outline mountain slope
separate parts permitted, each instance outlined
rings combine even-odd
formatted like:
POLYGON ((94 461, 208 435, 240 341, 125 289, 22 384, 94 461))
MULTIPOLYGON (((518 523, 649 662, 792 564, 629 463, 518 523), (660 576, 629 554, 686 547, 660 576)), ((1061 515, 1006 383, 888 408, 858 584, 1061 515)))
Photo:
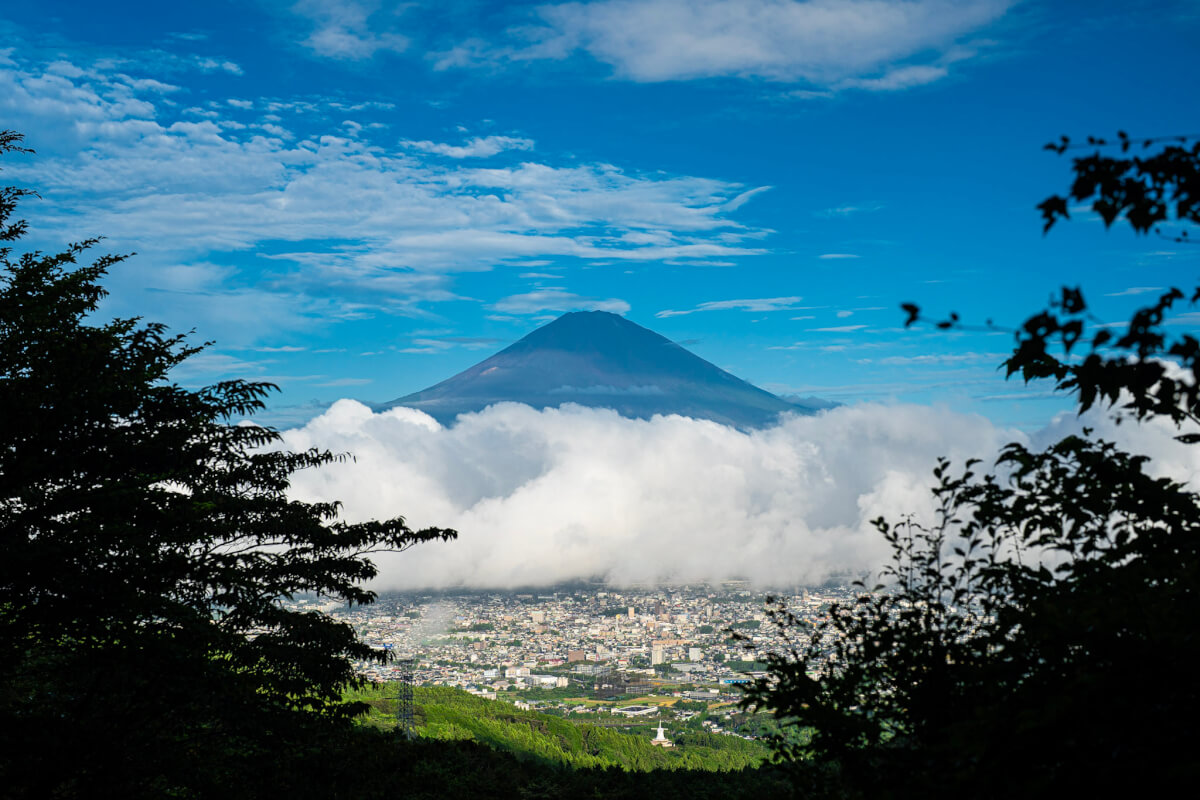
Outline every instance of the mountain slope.
POLYGON ((507 401, 524 403, 539 409, 571 403, 592 407, 612 408, 624 416, 645 419, 657 414, 673 414, 708 419, 742 428, 761 427, 775 422, 781 412, 812 413, 810 409, 793 405, 730 374, 663 337, 616 314, 596 311, 569 313, 536 330, 504 350, 439 384, 384 404, 382 408, 405 406, 423 410, 443 424, 450 424, 458 414, 481 410, 491 404, 507 401))
MULTIPOLYGON (((638 772, 658 769, 719 771, 758 767, 771 755, 767 744, 734 736, 720 736, 698 730, 699 722, 686 727, 678 720, 666 719, 675 747, 669 750, 652 746, 653 726, 649 721, 617 726, 612 721, 578 720, 532 710, 522 710, 504 700, 488 700, 451 687, 414 687, 414 719, 419 737, 432 739, 476 741, 502 751, 576 769, 615 767, 638 772)), ((368 704, 368 713, 359 723, 391 730, 395 728, 395 685, 363 688, 350 696, 368 704)))

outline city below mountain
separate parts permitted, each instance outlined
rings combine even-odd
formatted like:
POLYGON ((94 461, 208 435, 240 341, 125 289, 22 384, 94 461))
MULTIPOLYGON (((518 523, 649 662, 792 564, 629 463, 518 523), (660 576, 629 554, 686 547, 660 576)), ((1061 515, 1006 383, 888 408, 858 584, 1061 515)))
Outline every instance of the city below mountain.
POLYGON ((789 402, 741 380, 656 333, 611 312, 570 312, 534 331, 502 351, 439 384, 381 405, 380 410, 400 406, 420 409, 447 426, 460 414, 478 411, 498 402, 518 402, 540 409, 568 404, 613 409, 625 417, 647 419, 654 415, 673 414, 711 420, 744 429, 772 425, 783 412, 810 414, 834 404, 811 399, 789 402))

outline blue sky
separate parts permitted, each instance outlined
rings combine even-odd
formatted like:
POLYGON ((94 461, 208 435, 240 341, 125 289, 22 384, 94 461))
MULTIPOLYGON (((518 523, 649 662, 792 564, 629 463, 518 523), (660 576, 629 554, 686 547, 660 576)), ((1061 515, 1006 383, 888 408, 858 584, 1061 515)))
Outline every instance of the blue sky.
POLYGON ((1158 288, 1197 280, 1200 256, 1167 241, 1104 228, 1085 212, 1043 238, 1035 204, 1068 184, 1068 161, 1040 149, 1058 135, 1156 135, 1200 132, 1194 82, 1200 62, 1200 5, 1191 0, 1140 3, 985 0, 739 0, 595 0, 589 3, 398 3, 375 0, 112 3, 7 0, 0 12, 0 114, 38 153, 6 160, 4 180, 40 191, 23 209, 34 228, 27 245, 48 251, 89 235, 105 235, 104 251, 139 253, 113 271, 105 313, 158 320, 216 343, 180 376, 199 384, 235 376, 275 381, 283 388, 265 421, 299 423, 336 398, 388 401, 450 376, 565 311, 597 308, 622 313, 765 389, 839 400, 935 403, 1032 430, 1064 405, 998 374, 1011 335, 903 330, 899 303, 915 301, 934 314, 956 309, 969 322, 1019 323, 1062 284, 1082 284, 1099 322, 1117 322, 1158 288))

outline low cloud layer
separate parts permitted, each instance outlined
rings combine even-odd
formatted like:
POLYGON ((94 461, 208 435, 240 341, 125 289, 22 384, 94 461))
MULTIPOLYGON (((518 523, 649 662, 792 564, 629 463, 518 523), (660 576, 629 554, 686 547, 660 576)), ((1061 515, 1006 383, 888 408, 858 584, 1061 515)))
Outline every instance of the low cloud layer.
POLYGON ((894 521, 906 513, 932 519, 931 471, 939 455, 961 463, 970 456, 991 462, 1002 445, 1018 439, 1039 447, 1087 425, 1130 450, 1153 456, 1152 471, 1200 485, 1200 451, 1175 442, 1170 426, 1113 425, 1100 415, 1063 415, 1032 437, 997 427, 984 418, 934 407, 863 405, 833 409, 815 417, 792 417, 773 429, 744 433, 715 423, 678 417, 630 420, 609 411, 571 406, 541 412, 518 404, 499 404, 445 429, 421 412, 400 408, 377 414, 357 402, 343 399, 302 428, 284 432, 287 446, 353 452, 356 461, 295 475, 294 493, 303 500, 342 499, 349 520, 402 515, 415 527, 444 524, 461 531, 457 542, 424 545, 403 554, 380 555, 378 589, 547 585, 575 579, 601 578, 616 584, 748 578, 763 586, 784 586, 879 568, 889 553, 869 520, 882 515, 894 521))
POLYGON ((301 428, 284 433, 288 447, 319 447, 354 453, 356 461, 296 475, 293 491, 301 499, 342 499, 348 519, 404 515, 412 526, 445 525, 460 530, 458 542, 422 546, 404 554, 380 556, 379 588, 545 585, 575 579, 600 578, 619 584, 659 580, 694 581, 746 577, 766 586, 818 581, 832 574, 874 568, 887 553, 869 520, 909 512, 930 514, 931 470, 938 455, 989 457, 1018 433, 997 428, 985 419, 926 407, 862 406, 836 409, 815 417, 795 417, 770 430, 745 433, 710 422, 674 417, 630 421, 609 411, 574 407, 542 411, 507 403, 464 417, 453 428, 442 428, 421 412, 400 408, 377 414, 360 404, 345 399, 301 428))

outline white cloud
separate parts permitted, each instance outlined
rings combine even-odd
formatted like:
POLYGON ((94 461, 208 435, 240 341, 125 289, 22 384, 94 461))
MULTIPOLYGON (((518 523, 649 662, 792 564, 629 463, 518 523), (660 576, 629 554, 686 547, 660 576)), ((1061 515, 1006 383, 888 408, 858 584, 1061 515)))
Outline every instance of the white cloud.
POLYGON ((819 218, 843 218, 862 213, 867 213, 877 211, 882 209, 884 205, 877 203, 867 203, 858 205, 848 205, 828 208, 815 212, 813 215, 819 218))
POLYGON ((175 368, 172 372, 172 379, 180 382, 185 385, 194 384, 209 384, 215 375, 238 374, 252 380, 262 380, 264 371, 271 361, 251 361, 225 353, 221 353, 210 349, 203 351, 192 356, 175 368))
MULTIPOLYGON (((1193 311, 1180 313, 1170 317, 1164 321, 1164 324, 1170 326, 1187 326, 1193 328, 1200 327, 1200 312, 1193 311)), ((1128 323, 1123 324, 1128 325, 1128 323)))
POLYGON ((202 71, 206 72, 221 71, 240 76, 243 74, 243 69, 237 64, 228 60, 216 59, 209 57, 196 56, 192 60, 192 64, 202 71))
POLYGON ((454 159, 490 157, 506 150, 532 150, 535 142, 530 139, 493 135, 484 137, 474 137, 463 145, 452 145, 427 141, 402 141, 403 146, 422 152, 446 156, 454 159))
POLYGON ((881 76, 870 78, 854 78, 843 80, 838 86, 845 88, 853 88, 871 91, 894 91, 932 83, 948 75, 948 71, 944 66, 921 65, 910 65, 891 69, 881 76))
POLYGON ((826 253, 818 256, 819 259, 826 260, 858 259, 860 256, 855 254, 841 253, 826 253))
POLYGON ((411 40, 398 33, 379 30, 388 26, 389 18, 400 14, 405 6, 387 6, 380 0, 300 0, 292 7, 293 11, 313 24, 313 30, 302 43, 320 56, 350 60, 369 59, 381 51, 402 52, 408 48, 411 40))
POLYGON ((542 59, 564 59, 579 51, 612 66, 618 76, 637 81, 650 82, 728 76, 806 83, 828 89, 897 90, 928 83, 947 75, 947 65, 970 57, 974 53, 959 43, 997 21, 1016 0, 599 0, 590 3, 570 2, 538 7, 539 24, 517 29, 525 44, 498 46, 472 39, 436 56, 438 68, 542 59))
POLYGON ((397 352, 419 354, 434 354, 460 347, 467 349, 474 350, 494 347, 502 341, 489 337, 446 336, 437 338, 414 338, 410 347, 399 349, 397 352))
POLYGON ((659 318, 666 318, 708 311, 738 310, 753 312, 760 312, 795 309, 800 307, 796 305, 803 299, 798 296, 785 297, 748 299, 736 299, 701 303, 692 309, 682 310, 661 310, 654 315, 659 318))
POLYGON ((1080 435, 1085 426, 1093 431, 1092 437, 1111 441, 1127 452, 1145 455, 1150 458, 1146 470, 1153 477, 1168 477, 1187 484, 1195 491, 1200 491, 1200 448, 1175 441, 1174 437, 1184 432, 1195 432, 1195 427, 1177 428, 1172 424, 1160 418, 1140 423, 1125 421, 1119 424, 1103 410, 1095 409, 1079 417, 1074 412, 1058 414, 1048 425, 1033 436, 1032 444, 1037 447, 1044 447, 1069 435, 1080 435))
POLYGON ((174 85, 165 83, 151 78, 130 78, 127 76, 119 76, 126 79, 128 86, 136 91, 140 91, 151 92, 164 95, 173 93, 181 90, 181 87, 174 85))
POLYGON ((1010 354, 1000 353, 984 353, 969 352, 954 354, 947 353, 941 354, 926 354, 911 356, 890 356, 878 359, 861 359, 858 363, 874 363, 884 365, 904 366, 923 365, 955 365, 985 363, 993 364, 998 366, 1010 354))
POLYGON ((549 288, 532 292, 505 297, 494 304, 491 310, 512 314, 533 314, 544 311, 564 312, 578 310, 591 310, 606 311, 618 314, 625 314, 631 309, 628 303, 617 298, 599 299, 585 297, 556 288, 549 288))
POLYGON ((849 325, 825 327, 811 329, 812 331, 819 332, 850 332, 859 330, 869 327, 864 324, 857 324, 855 325, 849 325))
POLYGON ((1003 444, 1017 440, 1038 449, 1087 427, 1129 451, 1150 456, 1149 472, 1200 487, 1200 449, 1172 440, 1179 431, 1166 422, 1115 425, 1104 413, 1062 414, 1032 436, 997 427, 983 417, 926 406, 865 404, 836 408, 813 417, 787 417, 775 428, 746 433, 710 422, 673 416, 631 421, 609 411, 571 406, 542 411, 507 402, 464 417, 447 429, 419 411, 400 408, 377 414, 357 402, 342 400, 300 428, 284 431, 284 446, 297 450, 311 447, 355 454, 355 460, 293 475, 292 494, 300 500, 342 500, 348 520, 404 516, 411 526, 448 525, 461 531, 457 542, 425 545, 399 556, 380 555, 378 588, 545 585, 596 576, 619 584, 652 581, 714 581, 741 576, 769 586, 819 581, 832 574, 876 569, 890 553, 869 521, 881 515, 893 521, 908 513, 930 521, 935 509, 929 490, 936 458, 946 455, 958 466, 974 456, 990 467, 1003 444))
POLYGON ((1166 290, 1162 287, 1149 287, 1140 286, 1136 287, 1130 287, 1120 291, 1105 294, 1106 297, 1112 297, 1135 296, 1155 292, 1161 292, 1166 290))
POLYGON ((608 411, 571 406, 544 411, 507 403, 462 418, 448 430, 417 410, 397 409, 378 414, 352 401, 341 401, 302 428, 285 432, 286 447, 354 452, 355 461, 294 475, 293 492, 301 500, 341 499, 348 519, 404 515, 412 526, 445 525, 461 531, 458 542, 424 546, 394 558, 381 555, 379 588, 442 586, 517 586, 599 576, 618 583, 657 580, 714 580, 746 576, 767 585, 819 580, 836 571, 869 569, 880 564, 888 551, 869 521, 880 515, 931 514, 931 471, 938 456, 990 458, 1019 433, 998 429, 985 419, 934 408, 862 406, 835 409, 816 417, 792 417, 776 428, 746 433, 710 422, 678 417, 628 420, 608 411))
POLYGON ((528 163, 505 169, 440 168, 383 153, 365 144, 333 136, 290 144, 254 135, 239 140, 210 122, 170 124, 128 120, 116 137, 98 136, 74 163, 35 162, 41 186, 103 195, 105 200, 89 210, 92 223, 112 236, 135 236, 186 248, 246 249, 264 240, 302 241, 328 239, 349 243, 340 251, 363 271, 396 266, 473 269, 504 259, 559 255, 593 258, 648 260, 758 254, 763 250, 741 246, 715 234, 722 229, 738 235, 739 226, 722 216, 723 195, 735 186, 698 178, 641 177, 604 165, 565 167, 528 163), (673 231, 668 242, 639 242, 626 235, 633 230, 665 227, 673 231))
POLYGON ((453 343, 448 342, 437 339, 423 338, 413 338, 411 346, 399 349, 399 352, 411 354, 433 354, 440 353, 453 348, 453 343))
POLYGON ((724 208, 729 211, 736 210, 754 197, 769 190, 774 187, 768 186, 763 186, 748 190, 738 195, 724 204, 724 208))
MULTIPOLYGON (((181 274, 192 264, 209 264, 212 270, 197 272, 199 284, 170 290, 191 292, 187 315, 157 317, 180 328, 198 327, 202 337, 220 329, 221 342, 244 344, 239 332, 257 328, 266 333, 365 312, 423 314, 422 304, 462 299, 452 288, 452 273, 486 270, 505 264, 545 264, 560 256, 600 262, 709 262, 767 252, 748 243, 767 233, 735 223, 729 212, 749 195, 745 185, 697 177, 629 173, 608 163, 527 163, 486 169, 425 157, 411 149, 392 152, 354 136, 296 136, 282 115, 303 115, 304 126, 321 125, 309 102, 251 101, 277 121, 230 131, 224 102, 202 112, 200 121, 164 101, 159 90, 125 74, 59 62, 40 68, 24 63, 0 66, 0 112, 40 153, 8 167, 9 176, 40 190, 54 205, 30 203, 28 213, 37 235, 50 246, 92 232, 106 234, 110 249, 143 254, 118 276, 124 298, 158 285, 168 264, 181 274), (244 318, 228 329, 207 327, 207 320, 227 317, 229 293, 238 293, 244 318), (234 269, 247 252, 257 254, 270 269, 234 269), (262 295, 270 295, 265 313, 245 308, 262 295)), ((518 145, 526 140, 484 137, 475 149, 518 145)))

